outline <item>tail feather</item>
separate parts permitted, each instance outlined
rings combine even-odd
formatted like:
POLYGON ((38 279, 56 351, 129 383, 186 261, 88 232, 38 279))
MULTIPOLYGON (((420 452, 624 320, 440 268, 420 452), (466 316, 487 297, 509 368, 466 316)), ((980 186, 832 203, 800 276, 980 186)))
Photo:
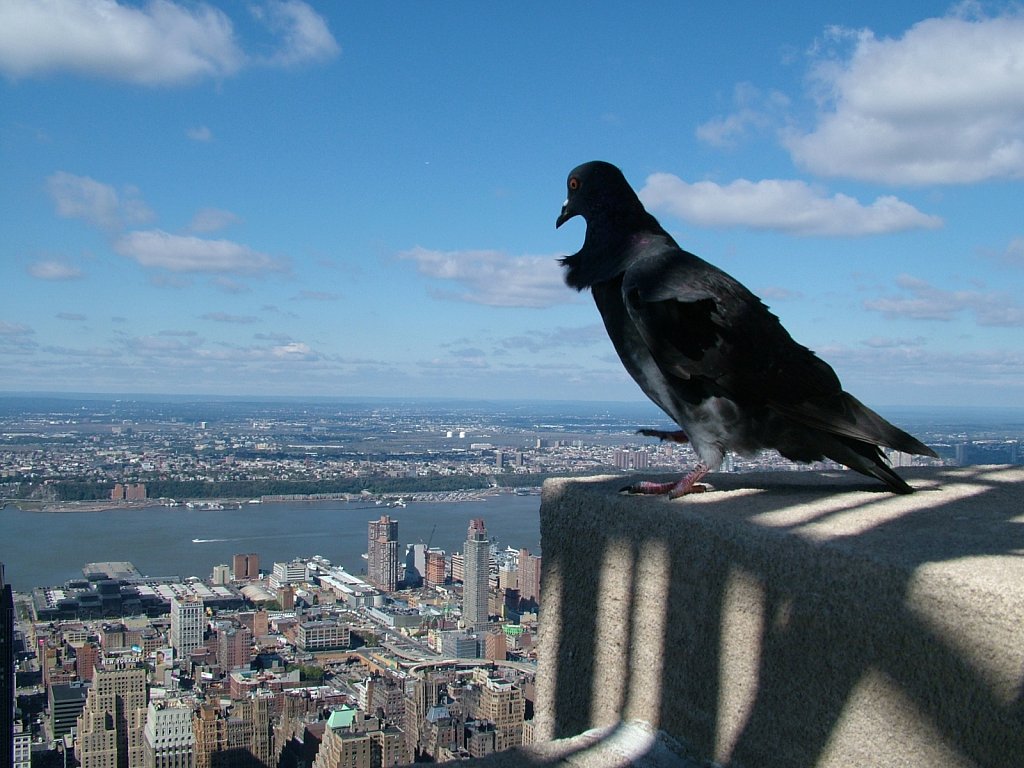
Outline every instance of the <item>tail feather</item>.
POLYGON ((881 462, 869 466, 866 473, 877 478, 887 485, 893 493, 904 494, 908 494, 913 493, 914 489, 890 467, 881 462))
MULTIPOLYGON (((847 392, 843 391, 824 400, 805 401, 796 405, 775 405, 779 410, 805 425, 846 438, 886 447, 906 453, 938 458, 935 452, 908 433, 890 423, 847 392)), ((901 485, 907 485, 900 480, 901 485)))
POLYGON ((853 439, 838 436, 824 450, 825 455, 863 474, 874 477, 886 484, 893 493, 908 494, 913 492, 913 488, 894 471, 886 462, 880 450, 876 445, 853 439))

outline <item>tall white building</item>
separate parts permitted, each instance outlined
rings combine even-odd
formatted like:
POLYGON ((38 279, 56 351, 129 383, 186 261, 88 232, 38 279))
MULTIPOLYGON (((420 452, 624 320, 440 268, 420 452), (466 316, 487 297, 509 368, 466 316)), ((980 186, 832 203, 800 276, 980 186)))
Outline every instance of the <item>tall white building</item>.
POLYGON ((143 734, 144 768, 195 768, 194 748, 194 735, 192 727, 192 707, 182 701, 174 700, 150 702, 143 734))
POLYGON ((24 729, 21 721, 15 721, 14 725, 13 742, 13 768, 31 768, 31 734, 24 729))
POLYGON ((467 627, 476 628, 487 624, 489 615, 488 607, 489 543, 483 519, 470 520, 464 551, 463 621, 467 627))
POLYGON ((216 585, 226 585, 232 580, 232 571, 230 566, 226 564, 218 564, 213 567, 212 576, 212 583, 216 585))
POLYGON ((308 580, 308 567, 305 561, 297 559, 289 562, 274 562, 273 569, 269 581, 270 586, 275 592, 285 585, 297 584, 301 584, 308 580))
POLYGON ((171 644, 177 658, 186 659, 192 651, 203 645, 204 623, 204 605, 201 599, 189 596, 181 598, 171 598, 171 644))

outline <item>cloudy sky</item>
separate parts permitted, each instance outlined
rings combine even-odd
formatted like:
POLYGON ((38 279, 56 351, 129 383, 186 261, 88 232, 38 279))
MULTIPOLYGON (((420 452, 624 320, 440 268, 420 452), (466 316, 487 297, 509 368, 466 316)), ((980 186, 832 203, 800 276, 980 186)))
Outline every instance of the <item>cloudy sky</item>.
POLYGON ((616 361, 589 296, 565 288, 556 259, 579 248, 585 230, 580 218, 555 231, 568 169, 591 158, 615 162, 679 243, 726 270, 764 298, 795 337, 833 364, 849 390, 871 405, 1024 404, 1024 13, 1014 5, 961 3, 652 3, 595 10, 594 3, 315 3, 269 0, 217 4, 179 0, 0 0, 0 390, 260 395, 421 396, 627 400, 642 397, 616 361))

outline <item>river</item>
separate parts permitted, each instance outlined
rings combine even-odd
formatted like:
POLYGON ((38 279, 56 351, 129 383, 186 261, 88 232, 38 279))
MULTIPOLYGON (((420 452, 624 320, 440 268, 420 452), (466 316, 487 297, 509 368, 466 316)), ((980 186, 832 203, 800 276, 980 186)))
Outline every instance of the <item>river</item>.
POLYGON ((262 570, 271 571, 274 562, 320 554, 357 575, 366 567, 362 555, 367 551, 368 521, 386 513, 398 521, 398 540, 404 544, 427 542, 448 552, 461 551, 470 519, 481 517, 489 535, 501 544, 540 553, 539 512, 540 496, 503 494, 465 501, 437 502, 410 502, 404 507, 392 508, 359 502, 329 501, 244 504, 240 508, 208 511, 183 507, 152 507, 81 512, 27 512, 10 505, 0 511, 0 561, 5 565, 5 580, 20 592, 39 586, 54 586, 82 575, 82 566, 89 562, 130 561, 146 576, 210 577, 214 565, 230 564, 234 553, 258 553, 262 570))

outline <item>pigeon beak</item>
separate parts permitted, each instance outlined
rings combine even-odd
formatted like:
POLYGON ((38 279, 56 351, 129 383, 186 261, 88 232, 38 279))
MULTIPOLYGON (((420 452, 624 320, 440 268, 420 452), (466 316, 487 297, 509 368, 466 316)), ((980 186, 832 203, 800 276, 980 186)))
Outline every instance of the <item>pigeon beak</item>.
POLYGON ((567 198, 562 207, 561 212, 556 221, 556 229, 560 227, 564 222, 578 214, 569 210, 569 202, 567 198))

